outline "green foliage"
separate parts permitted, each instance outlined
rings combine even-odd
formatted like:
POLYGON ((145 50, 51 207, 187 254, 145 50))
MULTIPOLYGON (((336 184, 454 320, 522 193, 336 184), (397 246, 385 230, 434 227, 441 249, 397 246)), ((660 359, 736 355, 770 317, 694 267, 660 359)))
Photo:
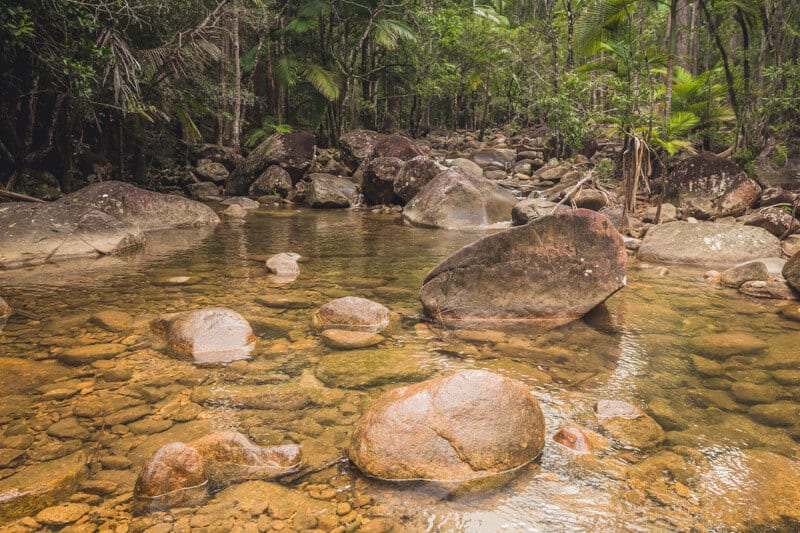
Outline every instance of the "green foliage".
POLYGON ((246 138, 245 143, 246 146, 251 148, 255 146, 264 138, 274 133, 290 133, 294 130, 289 124, 278 123, 276 118, 270 115, 264 115, 262 126, 251 131, 246 138))

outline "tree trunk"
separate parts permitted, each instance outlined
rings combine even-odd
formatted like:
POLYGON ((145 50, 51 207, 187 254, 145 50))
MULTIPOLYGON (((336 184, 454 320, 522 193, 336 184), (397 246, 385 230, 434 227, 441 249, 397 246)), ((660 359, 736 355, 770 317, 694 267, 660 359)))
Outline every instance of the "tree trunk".
POLYGON ((665 84, 664 121, 663 125, 665 138, 669 139, 670 135, 671 113, 672 98, 673 80, 678 31, 677 26, 677 20, 678 0, 671 0, 670 5, 670 13, 668 31, 668 48, 667 67, 665 84))
POLYGON ((231 142, 237 153, 240 149, 241 122, 242 116, 242 80, 240 58, 240 35, 239 31, 240 13, 239 0, 235 0, 233 6, 231 35, 232 43, 232 50, 234 70, 233 117, 232 123, 231 142))

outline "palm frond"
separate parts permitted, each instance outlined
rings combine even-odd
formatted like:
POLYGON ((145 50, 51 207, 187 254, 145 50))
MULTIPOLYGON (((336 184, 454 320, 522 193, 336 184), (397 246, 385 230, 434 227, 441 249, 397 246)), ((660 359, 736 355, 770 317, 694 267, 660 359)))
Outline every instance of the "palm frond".
POLYGON ((299 67, 300 74, 314 86, 316 90, 328 100, 332 101, 338 99, 340 94, 340 87, 336 74, 328 70, 317 64, 307 63, 299 67))
POLYGON ((396 49, 400 41, 404 40, 414 42, 417 40, 417 36, 413 29, 405 23, 401 21, 393 19, 382 18, 374 21, 373 38, 378 45, 388 50, 392 50, 396 49))
POLYGON ((610 38, 614 32, 625 19, 631 6, 635 3, 635 0, 594 0, 579 16, 576 21, 574 39, 574 48, 576 52, 586 57, 590 56, 598 51, 600 43, 610 38))

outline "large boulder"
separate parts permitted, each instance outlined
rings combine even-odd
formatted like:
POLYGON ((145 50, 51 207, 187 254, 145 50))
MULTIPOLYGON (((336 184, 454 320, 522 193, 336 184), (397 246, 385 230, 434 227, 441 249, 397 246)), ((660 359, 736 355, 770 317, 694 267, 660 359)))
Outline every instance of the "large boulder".
POLYGON ((316 143, 314 134, 299 132, 295 133, 275 133, 266 139, 241 162, 230 176, 226 186, 226 193, 230 195, 246 195, 250 186, 269 166, 276 165, 287 171, 291 177, 293 183, 298 182, 310 167, 315 157, 316 143))
POLYGON ((222 163, 213 161, 209 159, 201 159, 198 162, 194 171, 198 178, 204 181, 208 181, 216 183, 223 183, 229 178, 229 173, 226 167, 222 163))
POLYGON ((752 213, 745 218, 744 223, 746 225, 760 227, 780 238, 800 230, 800 222, 789 212, 777 207, 766 207, 752 213))
POLYGON ((196 227, 216 224, 221 221, 211 208, 203 204, 186 198, 149 191, 118 181, 106 181, 95 183, 68 195, 57 201, 56 204, 91 207, 130 224, 137 226, 143 231, 196 227))
POLYGON ((358 129, 349 132, 341 136, 339 141, 340 151, 344 162, 353 168, 357 167, 363 162, 369 158, 376 144, 387 136, 371 130, 358 129))
POLYGON ((370 476, 393 480, 423 479, 449 481, 465 481, 501 473, 521 467, 539 456, 544 446, 545 427, 543 415, 536 400, 522 383, 484 370, 466 370, 455 374, 392 390, 381 396, 357 422, 352 435, 349 451, 350 458, 361 471, 370 476))
POLYGON ((308 176, 310 181, 307 187, 305 198, 305 202, 309 207, 316 208, 348 208, 358 195, 357 189, 355 183, 348 179, 322 173, 315 173, 308 176))
POLYGON ((516 159, 517 154, 515 150, 499 148, 477 150, 471 153, 471 160, 476 163, 479 167, 484 168, 489 167, 501 169, 505 169, 511 166, 516 159))
POLYGON ((672 171, 667 182, 667 196, 675 200, 685 215, 703 219, 716 218, 728 216, 740 216, 758 200, 760 189, 758 184, 733 162, 710 153, 704 152, 680 162, 672 171))
POLYGON ((179 356, 194 358, 194 362, 203 363, 226 362, 247 358, 255 346, 255 336, 249 323, 239 314, 226 308, 210 308, 163 315, 153 320, 150 325, 152 329, 163 337, 169 350, 179 356))
POLYGON ((723 224, 707 222, 693 223, 677 221, 651 227, 645 235, 638 252, 639 259, 649 261, 728 267, 747 261, 765 257, 778 257, 782 254, 779 239, 760 227, 723 224))
POLYGON ((542 198, 529 198, 520 201, 513 206, 511 214, 513 226, 518 226, 526 224, 541 217, 551 214, 555 212, 569 210, 568 206, 549 201, 542 198))
POLYGON ((463 248, 442 262, 428 274, 419 293, 426 315, 454 324, 468 323, 542 320, 564 322, 580 317, 602 302, 626 284, 627 253, 621 236, 607 218, 593 211, 579 209, 557 213, 537 219, 528 224, 487 236, 463 248))
POLYGON ((419 147, 411 140, 400 135, 392 134, 383 137, 376 142, 369 156, 370 159, 385 157, 397 158, 403 161, 407 161, 423 154, 419 147))
POLYGON ((60 204, 7 203, 0 205, 0 268, 16 268, 79 257, 93 257, 120 253, 143 245, 145 240, 143 233, 137 226, 121 220, 92 207, 60 204))
POLYGON ((423 187, 440 173, 444 169, 428 156, 418 156, 405 162, 401 168, 394 182, 393 187, 395 195, 400 198, 403 204, 409 201, 421 191, 423 187))
POLYGON ((800 252, 795 254, 787 261, 782 270, 782 274, 787 283, 796 290, 800 292, 800 252))
POLYGON ((512 193, 493 182, 457 167, 451 167, 436 176, 406 205, 403 214, 403 220, 411 225, 450 229, 475 229, 489 226, 510 220, 512 209, 518 200, 512 193))
POLYGON ((293 187, 292 178, 286 170, 277 165, 271 165, 260 175, 256 179, 250 186, 248 190, 249 196, 256 198, 266 195, 278 195, 285 198, 291 193, 293 187))
POLYGON ((401 203, 401 200, 395 195, 394 188, 395 181, 403 165, 403 160, 393 157, 378 157, 370 160, 364 167, 362 181, 362 191, 368 204, 372 205, 401 203))

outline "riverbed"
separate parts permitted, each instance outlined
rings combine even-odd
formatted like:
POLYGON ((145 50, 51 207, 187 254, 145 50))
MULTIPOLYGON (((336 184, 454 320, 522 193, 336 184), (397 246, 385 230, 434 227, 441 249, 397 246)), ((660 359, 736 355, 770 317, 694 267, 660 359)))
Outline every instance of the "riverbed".
POLYGON ((243 224, 226 222, 213 229, 180 230, 149 235, 147 248, 129 255, 67 262, 0 273, 0 293, 16 311, 0 335, 0 483, 18 483, 38 464, 53 465, 53 476, 81 460, 88 466, 75 486, 62 500, 80 505, 57 527, 36 510, 5 525, 10 532, 68 526, 77 531, 230 531, 356 530, 462 531, 669 531, 745 529, 776 514, 767 496, 747 496, 754 486, 750 451, 797 459, 800 434, 800 323, 780 314, 785 303, 749 298, 703 280, 703 269, 629 262, 627 286, 584 319, 556 329, 518 328, 509 332, 447 330, 422 318, 417 293, 427 273, 443 258, 484 234, 403 227, 397 215, 354 210, 321 211, 283 208, 250 212, 243 224), (392 483, 365 478, 346 459, 350 430, 371 401, 388 389, 468 367, 487 369, 524 382, 538 399, 546 419, 547 439, 542 456, 501 484, 469 488, 448 483, 392 483), (142 463, 164 443, 190 440, 221 429, 240 431, 258 445, 301 444, 307 467, 279 481, 238 483, 213 496, 206 505, 136 516, 131 513, 133 486, 142 463), (162 313, 225 306, 248 318, 259 340, 250 360, 224 365, 197 365, 171 356, 148 327, 149 321, 162 313), (337 351, 324 346, 309 320, 320 305, 342 296, 362 296, 387 306, 394 316, 384 344, 366 350, 337 351), (614 439, 583 456, 551 440, 557 429, 573 423, 609 437, 592 409, 600 399, 623 400, 641 408, 665 430, 664 442, 644 450, 614 439), (299 278, 287 283, 267 274, 265 259, 283 251, 301 255, 299 278), (67 365, 58 357, 70 349, 99 345, 124 345, 121 352, 88 364, 67 365), (719 350, 726 339, 745 347, 731 354, 719 350), (117 320, 102 320, 107 311, 118 311, 117 320))

